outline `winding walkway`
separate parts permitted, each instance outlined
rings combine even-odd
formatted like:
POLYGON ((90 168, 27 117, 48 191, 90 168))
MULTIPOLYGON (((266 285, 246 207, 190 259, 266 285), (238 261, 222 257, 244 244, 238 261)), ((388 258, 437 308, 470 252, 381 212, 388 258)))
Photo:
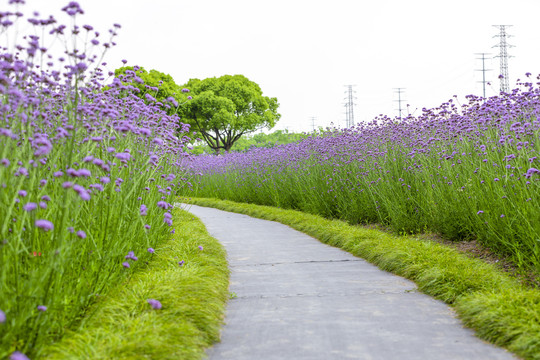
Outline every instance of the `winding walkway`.
POLYGON ((365 261, 339 249, 331 247, 282 224, 209 208, 183 204, 182 207, 199 217, 205 224, 210 234, 219 240, 226 248, 231 274, 230 292, 235 295, 228 304, 221 342, 207 351, 210 360, 231 359, 239 360, 362 359, 384 360, 389 359, 452 359, 514 359, 512 355, 475 337, 472 331, 464 328, 447 305, 417 291, 413 282, 383 271, 365 261))

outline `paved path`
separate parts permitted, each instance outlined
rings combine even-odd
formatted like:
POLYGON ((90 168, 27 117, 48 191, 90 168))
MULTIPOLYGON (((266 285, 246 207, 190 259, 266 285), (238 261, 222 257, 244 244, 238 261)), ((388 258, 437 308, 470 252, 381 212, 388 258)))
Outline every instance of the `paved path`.
POLYGON ((210 360, 231 359, 239 360, 362 359, 384 360, 389 359, 476 359, 513 359, 512 355, 475 337, 472 331, 463 328, 447 305, 417 291, 413 282, 383 271, 365 261, 339 249, 328 246, 306 235, 281 224, 214 209, 187 205, 182 205, 204 222, 209 232, 225 246, 231 271, 230 291, 237 295, 228 304, 221 342, 207 351, 210 360))

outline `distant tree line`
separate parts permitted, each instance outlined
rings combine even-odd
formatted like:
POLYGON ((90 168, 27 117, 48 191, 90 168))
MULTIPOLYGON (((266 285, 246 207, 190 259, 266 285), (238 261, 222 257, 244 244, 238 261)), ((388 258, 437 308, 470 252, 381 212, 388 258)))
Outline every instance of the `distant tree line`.
MULTIPOLYGON (((260 133, 244 136, 234 143, 230 150, 232 152, 244 152, 254 148, 259 148, 263 147, 270 148, 275 146, 297 142, 306 138, 313 134, 288 132, 287 130, 278 130, 268 134, 260 133)), ((198 145, 194 146, 190 153, 197 154, 212 153, 213 149, 206 144, 201 143, 198 145)))

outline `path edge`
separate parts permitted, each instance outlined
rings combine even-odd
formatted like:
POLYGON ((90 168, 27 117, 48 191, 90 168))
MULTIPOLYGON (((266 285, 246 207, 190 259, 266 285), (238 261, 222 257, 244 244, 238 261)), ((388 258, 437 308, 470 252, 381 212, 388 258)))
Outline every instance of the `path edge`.
POLYGON ((385 270, 413 281, 417 284, 420 291, 444 302, 453 307, 464 325, 474 330, 477 336, 495 345, 503 347, 524 359, 540 360, 540 290, 523 286, 520 282, 493 266, 478 259, 471 258, 454 249, 429 240, 422 240, 413 237, 395 236, 381 231, 353 226, 339 220, 329 220, 322 217, 293 210, 207 198, 179 198, 181 202, 243 214, 262 219, 279 222, 311 236, 326 244, 340 248, 385 270))

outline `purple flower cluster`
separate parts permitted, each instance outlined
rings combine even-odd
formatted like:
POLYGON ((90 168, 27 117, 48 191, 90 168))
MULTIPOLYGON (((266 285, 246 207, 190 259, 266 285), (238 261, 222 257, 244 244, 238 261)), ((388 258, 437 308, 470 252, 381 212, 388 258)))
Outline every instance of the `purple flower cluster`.
MULTIPOLYGON (((18 319, 36 319, 31 331, 24 322, 16 323, 8 321, 9 329, 0 336, 4 344, 28 344, 30 354, 49 340, 47 333, 62 333, 64 328, 84 314, 95 298, 92 294, 104 292, 130 274, 118 265, 121 258, 125 269, 139 259, 134 254, 149 258, 154 251, 151 247, 168 238, 172 224, 171 203, 176 190, 186 180, 177 178, 180 161, 187 156, 184 151, 189 126, 181 123, 178 116, 168 114, 156 103, 150 105, 131 93, 139 79, 136 65, 131 73, 116 79, 101 58, 113 46, 119 25, 114 24, 107 38, 89 25, 79 23, 84 11, 76 1, 68 2, 61 10, 72 18, 70 26, 59 24, 53 16, 26 18, 19 9, 24 0, 10 0, 17 10, 0 12, 0 23, 4 36, 11 39, 10 31, 31 27, 29 34, 19 34, 20 44, 0 44, 0 92, 1 102, 0 137, 0 240, 2 263, 0 301, 0 323, 6 322, 6 314, 10 319, 16 308, 18 319), (65 44, 65 49, 58 54, 43 44, 65 44), (143 226, 134 226, 139 216, 145 216, 143 226), (125 249, 133 249, 125 256, 125 249), (25 26, 17 26, 23 20, 25 26), (87 286, 80 286, 82 280, 87 286)), ((27 356, 15 351, 9 358, 22 359, 27 356)))
POLYGON ((162 309, 162 305, 160 301, 153 299, 148 299, 147 301, 153 309, 158 310, 162 309))

